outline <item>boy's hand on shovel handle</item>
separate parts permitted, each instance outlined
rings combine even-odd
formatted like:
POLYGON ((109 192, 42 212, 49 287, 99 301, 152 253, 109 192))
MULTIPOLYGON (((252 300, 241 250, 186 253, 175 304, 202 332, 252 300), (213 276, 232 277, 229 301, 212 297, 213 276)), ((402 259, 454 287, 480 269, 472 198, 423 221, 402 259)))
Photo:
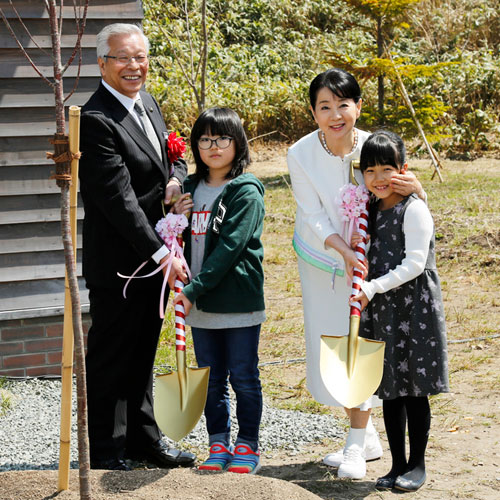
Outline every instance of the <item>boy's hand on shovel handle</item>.
POLYGON ((192 307, 192 304, 186 296, 181 292, 175 297, 173 302, 174 306, 180 303, 183 305, 185 312, 185 316, 188 316, 190 311, 192 307))
POLYGON ((189 218, 194 204, 190 193, 185 193, 176 198, 172 199, 172 206, 170 210, 171 213, 179 214, 183 214, 189 218))

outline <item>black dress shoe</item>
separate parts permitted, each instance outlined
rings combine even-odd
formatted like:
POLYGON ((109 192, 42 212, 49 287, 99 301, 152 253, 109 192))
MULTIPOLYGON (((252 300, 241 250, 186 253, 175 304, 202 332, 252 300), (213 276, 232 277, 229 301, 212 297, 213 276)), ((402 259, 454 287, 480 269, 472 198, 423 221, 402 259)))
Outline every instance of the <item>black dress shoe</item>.
POLYGON ((377 479, 375 486, 376 490, 386 490, 394 488, 396 477, 386 476, 377 479))
POLYGON ((396 478, 394 486, 395 489, 404 491, 408 492, 412 492, 416 491, 425 483, 426 479, 426 475, 425 471, 421 474, 415 474, 415 471, 411 471, 396 478))
POLYGON ((127 457, 139 461, 145 461, 153 464, 161 468, 184 467, 189 467, 193 465, 196 458, 194 454, 173 448, 169 448, 161 439, 147 448, 139 450, 127 450, 127 457))
POLYGON ((112 458, 114 459, 100 460, 91 460, 90 465, 91 469, 117 470, 130 471, 131 469, 123 460, 112 458))

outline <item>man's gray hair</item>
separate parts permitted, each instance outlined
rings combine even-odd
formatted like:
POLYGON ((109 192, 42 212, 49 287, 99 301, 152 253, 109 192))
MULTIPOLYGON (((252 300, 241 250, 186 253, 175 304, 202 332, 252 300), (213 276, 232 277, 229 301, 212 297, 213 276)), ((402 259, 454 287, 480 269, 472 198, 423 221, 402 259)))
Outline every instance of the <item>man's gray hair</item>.
POLYGON ((128 34, 129 35, 134 34, 138 34, 142 36, 144 41, 147 53, 149 50, 149 42, 139 26, 133 24, 119 23, 116 23, 105 26, 98 34, 96 40, 96 49, 98 58, 104 58, 104 56, 109 54, 110 49, 109 44, 109 40, 112 36, 128 34))

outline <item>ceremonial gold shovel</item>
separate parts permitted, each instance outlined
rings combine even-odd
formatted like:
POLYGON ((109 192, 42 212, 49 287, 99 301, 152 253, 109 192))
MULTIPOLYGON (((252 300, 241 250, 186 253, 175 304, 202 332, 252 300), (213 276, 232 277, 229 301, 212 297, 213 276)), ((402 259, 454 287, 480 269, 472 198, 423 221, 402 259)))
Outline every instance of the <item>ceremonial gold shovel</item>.
MULTIPOLYGON (((351 304, 349 332, 349 336, 332 336, 322 335, 320 349, 320 371, 324 384, 331 395, 346 408, 352 408, 358 406, 375 393, 381 381, 383 375, 385 342, 372 340, 359 337, 360 312, 360 302, 351 304)), ((358 260, 362 261, 365 255, 368 214, 366 207, 360 217, 359 231, 363 240, 356 248, 356 253, 358 260)), ((358 269, 354 269, 354 273, 351 296, 358 294, 363 280, 362 274, 358 269)))
MULTIPOLYGON (((210 367, 192 368, 186 366, 186 358, 185 319, 184 308, 182 304, 176 304, 175 309, 176 349, 177 372, 159 375, 156 378, 154 405, 154 412, 156 421, 159 427, 165 435, 174 441, 178 441, 188 435, 196 425, 202 415, 206 402, 210 367)), ((176 280, 174 288, 175 295, 181 292, 184 285, 181 281, 176 280)))

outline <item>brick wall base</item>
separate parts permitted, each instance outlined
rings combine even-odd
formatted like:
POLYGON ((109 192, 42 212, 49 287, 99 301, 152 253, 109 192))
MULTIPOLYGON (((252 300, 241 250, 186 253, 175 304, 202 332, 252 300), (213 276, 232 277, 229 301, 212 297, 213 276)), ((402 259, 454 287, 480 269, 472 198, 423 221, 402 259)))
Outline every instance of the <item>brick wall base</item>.
MULTIPOLYGON (((63 325, 63 315, 46 317, 8 320, 0 321, 0 376, 23 377, 33 377, 51 375, 61 376, 63 325)), ((83 314, 82 318, 85 346, 87 338, 87 333, 90 326, 90 314, 83 314)))

